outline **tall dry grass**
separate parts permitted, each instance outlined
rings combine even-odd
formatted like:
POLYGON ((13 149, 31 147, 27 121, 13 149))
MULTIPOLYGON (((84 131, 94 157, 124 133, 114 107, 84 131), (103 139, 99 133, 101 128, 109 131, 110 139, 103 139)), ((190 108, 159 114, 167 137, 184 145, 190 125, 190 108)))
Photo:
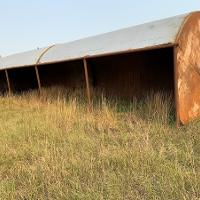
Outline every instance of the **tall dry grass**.
POLYGON ((0 199, 5 200, 24 199, 43 199, 47 200, 54 199, 200 199, 200 193, 200 122, 196 121, 187 126, 176 129, 173 120, 173 106, 171 98, 163 93, 150 94, 142 101, 134 100, 130 103, 119 101, 109 100, 103 97, 94 103, 93 111, 89 111, 81 91, 71 92, 58 88, 44 89, 40 95, 35 91, 18 96, 8 96, 0 98, 0 135, 0 199))

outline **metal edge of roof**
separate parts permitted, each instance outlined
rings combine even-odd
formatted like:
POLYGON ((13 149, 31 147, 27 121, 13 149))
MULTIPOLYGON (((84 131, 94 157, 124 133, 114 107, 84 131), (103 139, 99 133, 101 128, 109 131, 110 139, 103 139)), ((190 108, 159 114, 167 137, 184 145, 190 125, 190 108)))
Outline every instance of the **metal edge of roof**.
POLYGON ((133 51, 143 49, 149 49, 162 46, 171 45, 171 46, 175 43, 177 35, 179 32, 185 20, 191 13, 180 15, 147 23, 127 28, 82 39, 67 43, 54 45, 49 47, 36 50, 29 51, 8 56, 0 59, 0 70, 14 68, 33 66, 37 64, 39 65, 60 62, 80 59, 86 57, 95 57, 99 56, 104 55, 114 54, 122 52, 133 51))

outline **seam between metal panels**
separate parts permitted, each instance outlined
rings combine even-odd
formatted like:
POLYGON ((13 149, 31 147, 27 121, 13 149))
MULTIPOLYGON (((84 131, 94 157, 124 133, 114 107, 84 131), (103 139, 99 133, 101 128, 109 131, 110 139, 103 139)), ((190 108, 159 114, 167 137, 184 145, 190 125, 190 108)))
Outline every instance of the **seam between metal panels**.
POLYGON ((55 46, 56 45, 53 45, 49 47, 44 50, 41 54, 37 60, 36 65, 37 66, 40 62, 42 58, 49 50, 55 46))
POLYGON ((31 64, 30 66, 18 66, 7 68, 2 67, 0 70, 0 71, 12 69, 19 68, 21 68, 33 66, 33 67, 36 66, 37 67, 39 65, 42 58, 49 50, 55 46, 57 45, 54 45, 56 44, 52 45, 45 49, 40 55, 37 60, 35 64, 31 64))
POLYGON ((53 45, 49 47, 44 50, 38 58, 36 64, 35 65, 35 69, 38 85, 39 90, 41 93, 41 84, 40 77, 38 69, 38 65, 40 62, 40 61, 45 54, 46 53, 53 47, 56 45, 53 45))

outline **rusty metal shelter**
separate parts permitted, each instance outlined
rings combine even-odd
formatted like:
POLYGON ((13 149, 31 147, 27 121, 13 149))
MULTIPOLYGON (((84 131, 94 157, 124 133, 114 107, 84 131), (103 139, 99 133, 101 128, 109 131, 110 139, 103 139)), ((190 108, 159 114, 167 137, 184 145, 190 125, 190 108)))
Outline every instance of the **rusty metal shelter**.
POLYGON ((200 112, 200 12, 194 12, 186 14, 124 29, 63 44, 57 44, 49 47, 8 56, 0 59, 0 89, 2 93, 18 91, 24 91, 32 89, 37 89, 41 90, 41 87, 46 87, 54 85, 61 85, 67 88, 85 88, 89 104, 92 100, 92 91, 101 90, 106 94, 130 98, 144 94, 152 90, 157 91, 162 90, 174 93, 174 101, 176 112, 176 119, 178 123, 185 124, 199 116, 200 112))

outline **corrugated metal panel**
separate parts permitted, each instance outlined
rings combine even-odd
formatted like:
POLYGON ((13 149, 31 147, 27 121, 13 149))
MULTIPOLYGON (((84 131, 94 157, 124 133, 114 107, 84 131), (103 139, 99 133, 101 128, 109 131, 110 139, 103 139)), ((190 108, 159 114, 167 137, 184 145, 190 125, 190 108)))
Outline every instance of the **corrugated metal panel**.
MULTIPOLYGON (((81 58, 88 56, 96 56, 101 55, 121 52, 131 50, 139 49, 172 43, 172 45, 175 41, 176 36, 179 31, 184 20, 188 14, 178 16, 141 25, 140 25, 120 30, 96 36, 87 38, 64 44, 60 44, 56 45, 47 51, 40 60, 40 64, 57 62, 81 58)), ((10 56, 0 59, 0 68, 9 68, 27 66, 36 64, 38 58, 43 51, 45 51, 45 48, 39 50, 27 52, 15 55, 10 56)))

